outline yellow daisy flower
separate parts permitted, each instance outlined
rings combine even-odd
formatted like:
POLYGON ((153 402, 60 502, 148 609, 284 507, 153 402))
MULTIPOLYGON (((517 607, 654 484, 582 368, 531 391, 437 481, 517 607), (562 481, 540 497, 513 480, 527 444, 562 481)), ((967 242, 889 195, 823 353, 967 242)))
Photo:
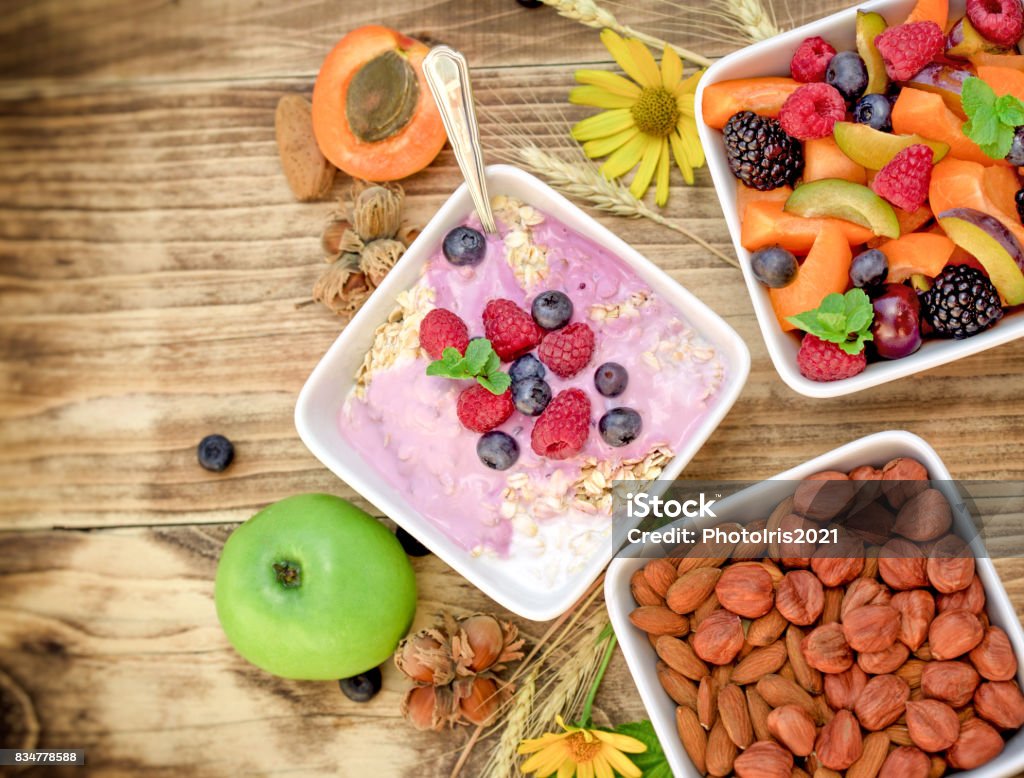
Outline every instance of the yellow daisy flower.
POLYGON ((703 71, 698 71, 688 78, 683 79, 683 62, 674 50, 665 46, 660 67, 645 44, 635 39, 624 39, 610 29, 601 32, 602 42, 629 78, 602 70, 578 70, 574 75, 581 85, 572 89, 569 99, 573 103, 607 109, 577 123, 572 130, 572 135, 581 145, 589 158, 608 157, 601 167, 602 173, 609 179, 619 178, 640 163, 629 190, 639 199, 645 195, 652 181, 656 180, 656 203, 662 207, 668 200, 670 164, 673 157, 688 184, 694 183, 693 169, 703 165, 705 158, 697 133, 694 111, 695 90, 703 71))
POLYGON ((533 754, 521 767, 524 774, 534 773, 536 778, 546 778, 557 774, 557 778, 613 778, 615 770, 626 778, 641 778, 641 770, 624 754, 645 752, 647 748, 641 741, 622 734, 566 725, 561 716, 556 716, 557 723, 565 731, 561 733, 546 733, 539 738, 524 740, 518 748, 518 754, 533 754))

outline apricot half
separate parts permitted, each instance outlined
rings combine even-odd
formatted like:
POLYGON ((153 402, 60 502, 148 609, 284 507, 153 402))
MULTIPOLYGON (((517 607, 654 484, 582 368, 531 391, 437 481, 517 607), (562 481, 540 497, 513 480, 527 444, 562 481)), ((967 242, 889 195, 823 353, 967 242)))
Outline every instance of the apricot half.
POLYGON ((387 27, 372 25, 356 29, 344 36, 328 55, 321 67, 313 90, 312 113, 314 133, 321 151, 335 166, 351 176, 374 181, 386 181, 404 178, 424 168, 438 155, 446 140, 445 130, 422 71, 422 61, 429 49, 426 45, 387 27))

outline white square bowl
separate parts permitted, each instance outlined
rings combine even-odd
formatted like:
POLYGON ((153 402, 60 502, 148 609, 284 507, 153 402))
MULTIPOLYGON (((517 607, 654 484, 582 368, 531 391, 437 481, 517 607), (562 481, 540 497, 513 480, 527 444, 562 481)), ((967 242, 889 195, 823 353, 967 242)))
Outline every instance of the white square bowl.
MULTIPOLYGON (((702 778, 683 748, 676 729, 675 718, 676 704, 661 687, 656 671, 657 656, 645 634, 630 622, 629 613, 637 607, 630 589, 630 577, 649 559, 621 557, 611 561, 605 580, 605 598, 613 627, 645 707, 676 777, 702 778)), ((878 467, 897 457, 911 457, 923 463, 933 481, 951 481, 951 475, 933 448, 920 437, 906 431, 885 431, 856 440, 729 497, 739 503, 740 514, 748 503, 751 517, 765 505, 773 505, 782 495, 773 495, 774 501, 765 500, 764 495, 773 490, 772 481, 795 481, 825 470, 848 471, 860 465, 869 464, 878 467)), ((1021 663, 1016 680, 1024 686, 1024 629, 989 557, 977 556, 975 571, 985 587, 989 620, 1005 630, 1021 663)), ((976 770, 956 773, 967 778, 1008 778, 1024 774, 1024 729, 1012 737, 998 758, 976 770)), ((952 499, 955 494, 951 483, 935 485, 952 499)), ((780 483, 777 487, 791 492, 790 484, 780 483)), ((979 537, 971 544, 978 554, 979 537)))
MULTIPOLYGON (((440 245, 445 234, 474 211, 467 188, 463 185, 448 199, 316 366, 300 393, 295 410, 295 424, 303 442, 322 463, 496 602, 525 618, 541 621, 558 616, 583 594, 613 556, 612 541, 558 588, 550 589, 484 556, 474 557, 417 512, 381 474, 342 438, 338 423, 339 413, 377 327, 388 319, 397 295, 417 282, 423 266, 440 245)), ((732 328, 700 300, 598 222, 536 178, 512 166, 498 165, 486 168, 489 193, 509 195, 523 200, 597 242, 622 260, 659 295, 677 309, 711 343, 717 347, 728 366, 728 375, 706 416, 674 458, 665 466, 663 478, 674 479, 702 446, 735 402, 749 374, 750 358, 744 342, 732 328)))
MULTIPOLYGON (((969 356, 1024 336, 1024 309, 1009 314, 988 331, 965 340, 927 339, 916 353, 899 360, 872 362, 860 375, 833 382, 818 382, 805 378, 798 370, 796 359, 799 343, 798 335, 781 331, 773 311, 768 292, 753 276, 750 265, 750 253, 741 245, 740 216, 736 207, 737 180, 729 169, 721 132, 706 125, 702 117, 703 91, 711 84, 732 79, 789 74, 789 65, 793 52, 807 37, 822 36, 838 50, 855 50, 855 23, 857 10, 878 12, 890 22, 897 23, 904 19, 914 5, 914 0, 874 0, 847 9, 828 17, 745 48, 719 60, 710 67, 702 79, 695 98, 699 134, 706 153, 707 161, 769 354, 782 380, 796 391, 809 397, 826 398, 849 394, 969 356)), ((950 0, 950 19, 964 13, 965 0, 950 0)))

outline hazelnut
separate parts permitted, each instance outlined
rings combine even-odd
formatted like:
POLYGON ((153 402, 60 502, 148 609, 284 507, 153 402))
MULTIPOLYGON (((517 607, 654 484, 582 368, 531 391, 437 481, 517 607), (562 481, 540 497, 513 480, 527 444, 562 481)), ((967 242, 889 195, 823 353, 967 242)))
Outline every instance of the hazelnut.
POLYGON ((450 650, 450 645, 444 641, 445 636, 437 630, 423 630, 403 639, 397 648, 394 658, 397 668, 410 679, 419 683, 445 685, 455 677, 455 663, 450 650))
POLYGON ((972 718, 962 724, 958 738, 948 751, 948 762, 951 767, 963 770, 970 770, 989 762, 1002 752, 1004 745, 1003 739, 993 727, 979 718, 972 718))
POLYGON ((843 630, 848 644, 855 650, 869 653, 882 651, 889 648, 896 641, 900 627, 900 613, 890 605, 866 605, 853 609, 843 616, 843 630))
POLYGON ((895 523, 896 517, 881 501, 873 497, 870 501, 866 499, 865 488, 862 484, 854 506, 849 513, 843 520, 843 527, 856 537, 867 543, 881 545, 892 537, 892 528, 895 523))
POLYGON ((474 678, 470 687, 468 694, 459 700, 459 709, 463 717, 474 725, 486 725, 492 721, 503 703, 503 699, 496 679, 481 675, 474 678))
POLYGON ((882 477, 882 470, 869 465, 864 465, 851 470, 848 474, 848 478, 852 481, 869 481, 880 480, 882 477))
MULTIPOLYGON (((810 564, 810 558, 816 549, 816 543, 806 542, 801 543, 793 542, 788 543, 780 542, 778 546, 778 560, 787 568, 808 568, 810 564)), ((819 528, 814 522, 794 513, 781 518, 779 527, 782 532, 795 533, 801 530, 807 531, 819 528)))
POLYGON ((824 592, 820 581, 815 575, 805 570, 794 570, 786 573, 779 585, 776 594, 776 607, 785 619, 792 623, 803 626, 813 624, 821 614, 824 606, 824 592))
POLYGON ((845 709, 839 711, 822 729, 816 741, 815 750, 818 760, 821 764, 830 769, 840 771, 845 770, 861 756, 863 746, 860 727, 851 712, 845 709))
POLYGON ((733 661, 745 644, 742 623, 739 616, 727 610, 718 610, 710 615, 701 622, 694 632, 693 649, 697 656, 707 662, 718 665, 724 665, 733 661))
POLYGON ((910 651, 903 643, 896 641, 889 647, 877 652, 859 652, 857 658, 858 665, 867 673, 874 675, 882 675, 896 672, 908 659, 910 651))
POLYGON ((900 627, 898 635, 898 639, 911 650, 917 650, 927 639, 928 629, 935 615, 936 607, 934 598, 928 591, 920 589, 898 592, 892 597, 891 604, 900 614, 900 627))
POLYGON ((826 521, 834 518, 846 510, 855 495, 856 487, 845 473, 834 471, 826 471, 809 477, 798 484, 794 494, 794 511, 814 521, 826 521))
POLYGON ((980 680, 978 673, 973 667, 965 662, 953 661, 926 662, 921 674, 921 690, 926 697, 941 700, 956 708, 967 705, 971 700, 980 680))
POLYGON ((770 733, 796 756, 805 757, 810 754, 814 747, 816 735, 815 723, 807 712, 795 705, 785 705, 772 710, 767 719, 767 725, 770 733))
POLYGON ((1024 697, 1016 681, 983 682, 977 689, 974 695, 974 708, 977 714, 999 728, 1006 730, 1015 730, 1024 725, 1024 697))
POLYGON ((969 658, 982 677, 992 681, 1009 681, 1017 675, 1018 664, 1014 650, 1005 631, 996 626, 989 626, 985 631, 982 641, 970 651, 969 658))
POLYGON ((919 462, 910 458, 897 458, 887 463, 882 469, 882 492, 893 509, 899 510, 908 500, 927 489, 929 485, 927 469, 919 462))
POLYGON ((730 566, 723 571, 715 586, 715 592, 722 607, 745 618, 757 618, 766 614, 772 609, 774 601, 774 589, 772 577, 766 569, 757 563, 730 566))
POLYGON ((892 595, 886 586, 871 578, 859 578, 850 584, 843 595, 840 615, 843 620, 849 612, 865 605, 884 605, 889 604, 892 595))
POLYGON ((941 593, 950 594, 967 588, 974 579, 975 569, 975 560, 963 540, 954 535, 947 535, 932 545, 926 565, 926 572, 932 586, 941 593))
POLYGON ((929 584, 926 571, 926 561, 921 551, 913 542, 900 538, 894 538, 883 546, 879 554, 879 573, 886 584, 897 590, 904 590, 925 587, 929 584))
POLYGON ((919 542, 933 540, 947 533, 952 523, 952 513, 950 504, 943 493, 933 488, 928 488, 905 502, 900 509, 892 530, 910 540, 919 542))
POLYGON ((919 701, 911 701, 906 703, 906 715, 908 732, 915 745, 926 752, 938 752, 949 748, 957 739, 960 729, 960 723, 955 710, 945 703, 935 700, 927 699, 919 701))
POLYGON ((877 778, 929 778, 930 772, 930 759, 924 752, 913 746, 900 746, 890 753, 883 764, 877 778))
POLYGON ((793 769, 793 756, 790 752, 773 742, 759 742, 752 745, 736 758, 733 765, 735 774, 740 778, 789 778, 793 769))
POLYGON ((401 713, 416 729, 440 731, 448 724, 454 721, 457 715, 455 711, 455 698, 450 688, 430 685, 417 685, 409 689, 401 704, 401 713))
POLYGON ((863 689, 854 706, 854 711, 865 729, 875 731, 883 729, 896 722, 904 714, 906 702, 910 697, 910 686, 902 679, 894 675, 880 675, 870 679, 863 689))
POLYGON ((828 624, 817 627, 803 639, 801 647, 808 664, 821 672, 830 673, 840 673, 850 668, 853 663, 853 652, 846 639, 842 626, 838 624, 828 624))
POLYGON ((976 574, 970 584, 963 590, 950 594, 941 594, 937 597, 936 604, 938 612, 956 609, 965 609, 977 615, 984 612, 986 601, 984 586, 976 574))
POLYGON ((840 673, 832 673, 824 675, 824 692, 826 700, 833 709, 853 709, 856 702, 868 681, 868 676, 858 665, 854 665, 847 670, 840 673))
POLYGON ((863 542, 851 536, 844 536, 836 545, 821 545, 811 558, 811 568, 824 586, 833 587, 845 585, 858 578, 865 566, 863 542))
POLYGON ((969 611, 962 609, 941 612, 932 622, 929 628, 929 636, 928 641, 931 646, 933 659, 944 660, 954 659, 968 652, 979 644, 984 636, 984 628, 978 617, 969 611))

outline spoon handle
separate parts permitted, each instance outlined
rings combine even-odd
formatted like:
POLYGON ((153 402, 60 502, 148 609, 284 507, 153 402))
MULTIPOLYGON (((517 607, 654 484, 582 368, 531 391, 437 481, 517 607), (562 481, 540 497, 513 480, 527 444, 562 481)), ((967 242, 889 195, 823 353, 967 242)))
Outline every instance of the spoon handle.
POLYGON ((485 232, 493 233, 497 231, 488 196, 482 152, 467 63, 462 54, 446 46, 435 46, 423 60, 424 74, 438 108, 455 156, 469 189, 476 210, 485 232))

